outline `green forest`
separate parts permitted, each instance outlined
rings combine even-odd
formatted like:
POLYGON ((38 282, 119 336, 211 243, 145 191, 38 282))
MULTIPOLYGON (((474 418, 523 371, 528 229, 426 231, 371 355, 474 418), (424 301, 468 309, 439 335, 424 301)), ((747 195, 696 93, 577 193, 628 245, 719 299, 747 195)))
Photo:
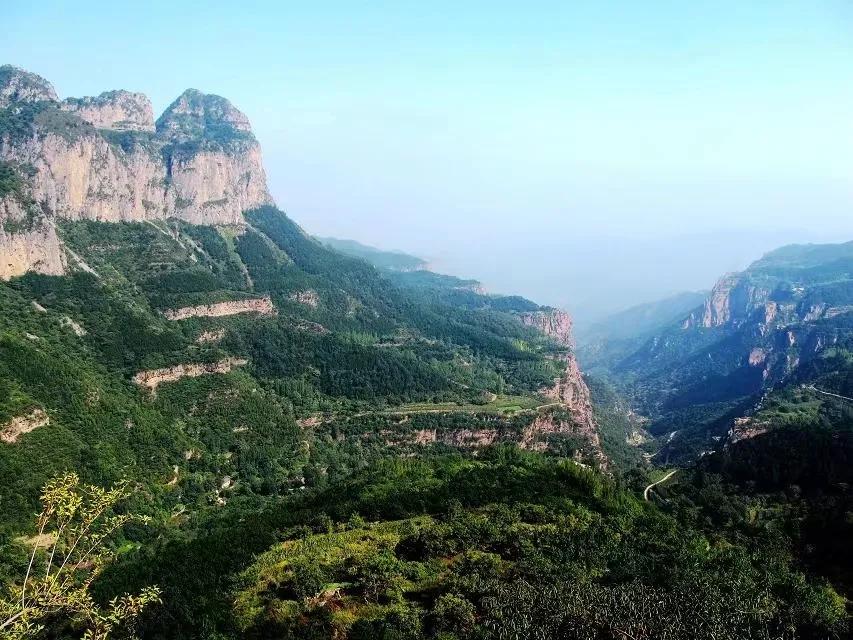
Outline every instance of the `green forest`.
MULTIPOLYGON (((852 567, 842 541, 850 538, 851 406, 815 392, 808 385, 850 394, 850 343, 841 341, 801 368, 795 381, 771 394, 753 419, 773 429, 684 466, 667 482, 644 492, 663 473, 647 460, 659 450, 631 411, 626 389, 606 373, 587 377, 591 415, 543 393, 561 379, 571 348, 521 321, 522 315, 553 312, 521 297, 488 295, 458 279, 375 266, 308 237, 283 211, 266 207, 247 212, 244 228, 195 226, 177 221, 141 223, 62 222, 58 233, 89 268, 63 276, 28 274, 0 285, 0 423, 6 430, 0 453, 0 578, 10 594, 59 547, 43 537, 37 516, 51 487, 73 470, 83 487, 122 487, 104 512, 118 525, 96 542, 103 555, 74 574, 75 601, 46 610, 41 626, 16 637, 77 639, 113 610, 109 638, 132 634, 144 639, 259 638, 592 638, 842 638, 847 636, 852 567), (250 303, 249 311, 210 312, 250 303), (178 316, 176 309, 206 310, 178 316)), ((707 405, 684 396, 667 413, 669 421, 708 418, 707 405)), ((719 415, 731 409, 729 396, 721 396, 719 415)), ((98 491, 78 489, 92 501, 98 491)))

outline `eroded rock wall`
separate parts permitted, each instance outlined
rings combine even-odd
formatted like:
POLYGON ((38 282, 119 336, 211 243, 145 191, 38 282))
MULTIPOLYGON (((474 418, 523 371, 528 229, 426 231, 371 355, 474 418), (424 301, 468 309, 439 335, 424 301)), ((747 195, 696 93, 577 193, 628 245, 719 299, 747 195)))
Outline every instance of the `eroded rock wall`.
POLYGON ((163 315, 170 320, 181 320, 193 317, 220 317, 246 313, 255 313, 263 315, 273 315, 277 312, 269 295, 261 298, 231 301, 187 307, 163 311, 163 315))
MULTIPOLYGON (((244 224, 243 211, 273 203, 266 184, 260 147, 253 135, 247 118, 224 98, 190 90, 180 96, 155 124, 150 103, 143 94, 112 90, 97 97, 59 100, 49 82, 38 76, 12 67, 0 67, 0 105, 5 119, 15 124, 0 135, 0 162, 18 173, 23 186, 15 194, 38 206, 39 216, 50 222, 61 219, 121 222, 178 218, 193 224, 224 225, 244 224)), ((16 217, 0 206, 0 224, 6 223, 5 237, 0 244, 0 274, 19 275, 22 269, 51 273, 60 272, 60 262, 45 251, 43 235, 19 232, 21 225, 7 224, 16 217)))
POLYGON ((132 379, 135 384, 145 387, 154 392, 161 383, 175 382, 186 377, 196 377, 209 374, 222 374, 230 372, 233 368, 244 365, 248 362, 244 359, 236 358, 228 358, 216 362, 208 363, 184 364, 158 369, 139 372, 132 379))

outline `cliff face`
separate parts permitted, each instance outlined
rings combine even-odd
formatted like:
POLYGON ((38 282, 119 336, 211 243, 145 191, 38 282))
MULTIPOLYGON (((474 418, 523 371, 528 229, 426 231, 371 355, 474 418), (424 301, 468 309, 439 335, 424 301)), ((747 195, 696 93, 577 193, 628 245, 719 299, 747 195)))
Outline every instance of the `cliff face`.
POLYGON ((255 313, 261 315, 276 315, 276 309, 268 295, 261 298, 221 302, 208 305, 201 305, 176 309, 163 310, 163 315, 170 320, 181 320, 194 317, 220 317, 246 313, 255 313))
MULTIPOLYGON (((0 78, 0 118, 15 125, 6 128, 0 138, 0 161, 21 173, 27 199, 40 207, 39 216, 48 219, 86 219, 112 222, 153 220, 174 217, 195 224, 235 224, 243 222, 243 211, 272 202, 267 189, 260 148, 244 115, 223 98, 189 90, 179 97, 154 124, 150 101, 141 94, 119 91, 108 92, 94 98, 68 99, 60 104, 50 84, 36 75, 3 66, 0 78)), ((30 270, 44 271, 45 261, 12 260, 2 253, 0 263, 14 264, 15 268, 5 267, 4 278, 30 270)), ((6 241, 0 250, 27 242, 25 237, 6 241)), ((0 223, 9 228, 10 216, 3 216, 0 223)))
POLYGON ((5 280, 32 270, 49 275, 63 275, 66 270, 66 257, 54 227, 49 221, 43 220, 30 221, 29 203, 21 203, 15 195, 10 194, 0 199, 0 279, 5 280))
MULTIPOLYGON (((569 351, 558 356, 563 366, 562 372, 552 386, 542 390, 542 394, 565 407, 571 414, 576 433, 587 438, 594 449, 599 452, 601 461, 606 459, 601 451, 598 429, 594 419, 590 393, 573 352, 569 351)), ((570 349, 575 345, 572 331, 573 323, 570 315, 563 310, 544 308, 536 311, 519 314, 519 318, 524 325, 533 327, 570 349)), ((565 431, 565 424, 559 431, 565 431)))
POLYGON ((101 93, 98 97, 70 98, 63 101, 60 106, 62 110, 74 113, 84 121, 100 129, 110 129, 120 131, 155 131, 152 105, 149 99, 143 94, 119 90, 101 93))
POLYGON ((548 309, 544 308, 536 311, 521 313, 519 317, 522 323, 535 328, 549 336, 559 343, 570 348, 574 348, 574 341, 572 333, 573 325, 571 317, 567 312, 559 309, 548 309))
POLYGON ((747 320, 752 311, 758 307, 766 304, 770 293, 768 289, 758 286, 740 274, 727 274, 718 280, 705 302, 700 319, 694 313, 685 324, 685 328, 697 325, 707 328, 717 327, 729 324, 740 324, 747 320))

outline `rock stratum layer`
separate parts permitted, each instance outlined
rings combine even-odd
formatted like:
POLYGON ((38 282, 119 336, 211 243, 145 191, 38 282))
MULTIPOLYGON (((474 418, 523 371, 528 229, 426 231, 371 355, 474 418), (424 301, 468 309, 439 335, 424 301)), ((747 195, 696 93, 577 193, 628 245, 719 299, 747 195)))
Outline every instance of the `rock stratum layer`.
POLYGON ((519 317, 522 323, 537 329, 552 338, 557 342, 569 348, 574 348, 573 329, 573 324, 571 316, 565 311, 558 309, 543 308, 537 311, 521 313, 519 317))
POLYGON ((160 384, 177 381, 186 377, 192 378, 204 375, 229 373, 233 368, 245 365, 248 360, 237 358, 228 358, 216 362, 208 363, 201 363, 181 364, 165 368, 139 372, 132 379, 135 384, 155 391, 160 384))
POLYGON ((15 188, 0 192, 0 222, 4 236, 0 243, 0 277, 7 278, 32 270, 44 273, 62 272, 65 262, 61 248, 43 239, 35 244, 27 235, 33 227, 61 219, 119 222, 178 218, 197 225, 242 224, 245 210, 272 203, 267 187, 260 149, 245 115, 224 98, 188 89, 154 122, 150 101, 142 94, 114 90, 97 96, 59 102, 51 85, 41 77, 7 65, 0 68, 0 124, 0 155, 0 168, 15 176, 15 188))
POLYGON ((260 298, 231 301, 173 309, 163 311, 163 315, 170 320, 181 320, 194 317, 221 317, 246 313, 254 313, 262 315, 276 315, 276 310, 270 296, 264 296, 260 298))

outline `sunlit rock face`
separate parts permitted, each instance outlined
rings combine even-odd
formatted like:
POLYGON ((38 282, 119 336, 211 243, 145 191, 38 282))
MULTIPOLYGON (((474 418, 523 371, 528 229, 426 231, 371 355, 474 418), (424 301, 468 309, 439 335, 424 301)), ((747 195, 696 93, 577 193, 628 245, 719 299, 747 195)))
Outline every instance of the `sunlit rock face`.
MULTIPOLYGON (((0 163, 20 176, 21 188, 14 194, 0 194, 9 200, 13 195, 31 223, 36 219, 48 222, 62 219, 116 222, 178 218, 196 225, 243 224, 243 211, 273 203, 267 188, 260 147, 245 115, 224 98, 187 89, 155 123, 149 99, 142 94, 115 90, 97 96, 59 101, 50 83, 34 74, 10 67, 0 67, 0 108, 5 119, 13 124, 0 137, 0 163)), ((4 278, 24 271, 57 272, 62 258, 50 261, 34 245, 29 252, 21 249, 33 236, 29 227, 24 234, 19 224, 11 224, 13 217, 0 209, 0 222, 6 229, 0 252, 4 278)))
POLYGON ((155 126, 151 101, 143 94, 120 90, 101 93, 98 97, 70 98, 63 101, 60 106, 63 110, 74 113, 84 121, 99 129, 108 129, 118 131, 144 131, 151 132, 155 131, 155 126))
POLYGON ((56 101, 57 97, 53 86, 38 75, 10 65, 1 65, 0 70, 0 110, 16 103, 27 103, 43 101, 56 101))
POLYGON ((551 337, 560 344, 570 348, 574 346, 573 332, 573 322, 571 316, 566 312, 560 309, 541 309, 536 311, 521 313, 519 317, 523 324, 533 327, 551 337))
POLYGON ((569 349, 574 348, 573 323, 570 314, 560 309, 543 308, 536 311, 519 314, 519 318, 524 325, 533 327, 567 348, 567 352, 559 357, 562 367, 562 372, 552 385, 542 390, 543 395, 566 408, 572 416, 571 425, 564 423, 543 425, 544 432, 566 433, 571 432, 586 437, 602 462, 606 459, 601 449, 598 428, 594 419, 590 393, 575 356, 569 349))

